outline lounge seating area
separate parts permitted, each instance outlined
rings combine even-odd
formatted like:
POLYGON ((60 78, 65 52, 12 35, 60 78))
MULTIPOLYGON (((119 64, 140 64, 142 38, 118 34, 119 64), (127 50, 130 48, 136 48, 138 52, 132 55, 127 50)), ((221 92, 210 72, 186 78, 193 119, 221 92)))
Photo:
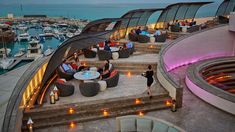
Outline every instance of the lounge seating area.
POLYGON ((157 34, 155 33, 155 29, 154 32, 152 29, 146 30, 148 31, 143 30, 144 33, 143 34, 139 33, 141 34, 134 33, 137 31, 133 29, 132 30, 128 35, 128 39, 133 42, 145 43, 149 43, 149 42, 153 43, 158 42, 165 42, 167 38, 167 32, 165 31, 156 30, 156 32, 160 32, 157 34))
POLYGON ((163 119, 154 118, 146 116, 128 115, 129 116, 117 117, 116 120, 116 132, 184 132, 186 131, 180 128, 181 127, 176 126, 173 124, 169 122, 162 120, 163 119))

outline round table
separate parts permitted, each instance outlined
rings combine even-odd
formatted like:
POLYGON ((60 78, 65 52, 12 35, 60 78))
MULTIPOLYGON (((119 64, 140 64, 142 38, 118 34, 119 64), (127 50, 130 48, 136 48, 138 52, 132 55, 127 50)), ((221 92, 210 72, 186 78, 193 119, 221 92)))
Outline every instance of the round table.
POLYGON ((110 47, 111 51, 111 52, 115 52, 119 51, 119 48, 115 47, 110 47))
POLYGON ((74 78, 80 80, 84 81, 87 80, 97 79, 100 75, 100 73, 95 71, 80 71, 82 72, 78 72, 74 74, 74 78))

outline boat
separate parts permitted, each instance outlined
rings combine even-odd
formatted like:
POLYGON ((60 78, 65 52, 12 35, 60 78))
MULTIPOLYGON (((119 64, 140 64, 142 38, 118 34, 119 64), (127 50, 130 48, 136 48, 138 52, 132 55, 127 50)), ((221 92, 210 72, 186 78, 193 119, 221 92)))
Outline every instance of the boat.
POLYGON ((46 27, 43 29, 44 35, 44 37, 50 37, 54 36, 53 31, 51 27, 46 27))
POLYGON ((48 48, 44 53, 45 56, 47 56, 51 55, 54 51, 54 49, 52 47, 48 46, 48 48))
POLYGON ((9 58, 5 57, 1 59, 0 62, 0 68, 4 69, 8 69, 8 67, 9 67, 14 63, 14 59, 9 58))
POLYGON ((28 33, 21 33, 23 34, 19 34, 18 39, 18 41, 30 41, 30 37, 31 38, 28 33))
POLYGON ((26 56, 30 58, 38 58, 43 56, 42 52, 43 50, 43 45, 39 43, 40 42, 34 39, 33 40, 29 42, 29 45, 27 51, 27 55, 26 56))
POLYGON ((75 35, 79 35, 81 32, 81 30, 79 29, 73 34, 75 35))
POLYGON ((23 48, 19 49, 19 51, 13 56, 16 57, 20 57, 24 55, 25 54, 25 50, 26 49, 23 48))
POLYGON ((58 38, 61 42, 65 40, 65 36, 63 34, 59 34, 58 37, 58 38))
POLYGON ((19 24, 17 27, 18 30, 21 30, 25 31, 29 28, 23 24, 19 24))
POLYGON ((69 32, 65 34, 67 35, 66 36, 69 38, 73 37, 75 35, 73 33, 69 32))
POLYGON ((11 50, 12 49, 6 48, 1 48, 0 51, 0 56, 3 57, 4 57, 4 55, 8 56, 10 54, 11 50))

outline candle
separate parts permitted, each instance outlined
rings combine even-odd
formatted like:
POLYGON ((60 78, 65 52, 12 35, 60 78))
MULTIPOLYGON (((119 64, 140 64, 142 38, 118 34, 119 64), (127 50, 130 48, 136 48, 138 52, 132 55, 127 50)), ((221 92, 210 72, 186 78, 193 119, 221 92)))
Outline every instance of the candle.
POLYGON ((50 96, 50 102, 51 104, 55 104, 55 95, 53 91, 51 91, 50 96))
POLYGON ((59 99, 58 90, 59 89, 55 86, 53 90, 55 96, 55 100, 58 101, 59 99))

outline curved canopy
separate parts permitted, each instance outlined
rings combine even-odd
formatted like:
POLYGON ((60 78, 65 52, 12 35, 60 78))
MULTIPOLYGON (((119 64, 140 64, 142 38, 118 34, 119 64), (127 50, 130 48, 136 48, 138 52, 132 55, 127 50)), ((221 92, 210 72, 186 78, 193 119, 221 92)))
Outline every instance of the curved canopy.
MULTIPOLYGON (((120 18, 103 18, 105 19, 101 19, 93 21, 89 23, 83 28, 82 32, 83 34, 86 33, 92 33, 97 32, 106 31, 106 30, 110 25, 113 26, 115 26, 110 24, 114 22, 115 22, 115 23, 123 20, 120 18)), ((115 27, 114 27, 110 30, 115 30, 115 27)))
POLYGON ((177 20, 191 19, 195 19, 194 18, 197 12, 200 7, 206 4, 213 3, 211 2, 188 2, 186 3, 178 3, 167 6, 161 14, 160 17, 159 17, 157 22, 169 22, 177 20))
POLYGON ((94 45, 102 41, 106 40, 106 38, 110 35, 111 31, 107 31, 103 32, 99 32, 91 34, 83 34, 75 36, 70 39, 66 41, 61 45, 58 48, 55 52, 51 57, 49 61, 43 77, 41 86, 43 87, 54 72, 61 63, 63 63, 64 60, 73 55, 73 53, 77 51, 94 45))
POLYGON ((216 16, 222 16, 229 15, 231 11, 232 12, 235 11, 235 0, 224 0, 220 5, 216 13, 216 16))

